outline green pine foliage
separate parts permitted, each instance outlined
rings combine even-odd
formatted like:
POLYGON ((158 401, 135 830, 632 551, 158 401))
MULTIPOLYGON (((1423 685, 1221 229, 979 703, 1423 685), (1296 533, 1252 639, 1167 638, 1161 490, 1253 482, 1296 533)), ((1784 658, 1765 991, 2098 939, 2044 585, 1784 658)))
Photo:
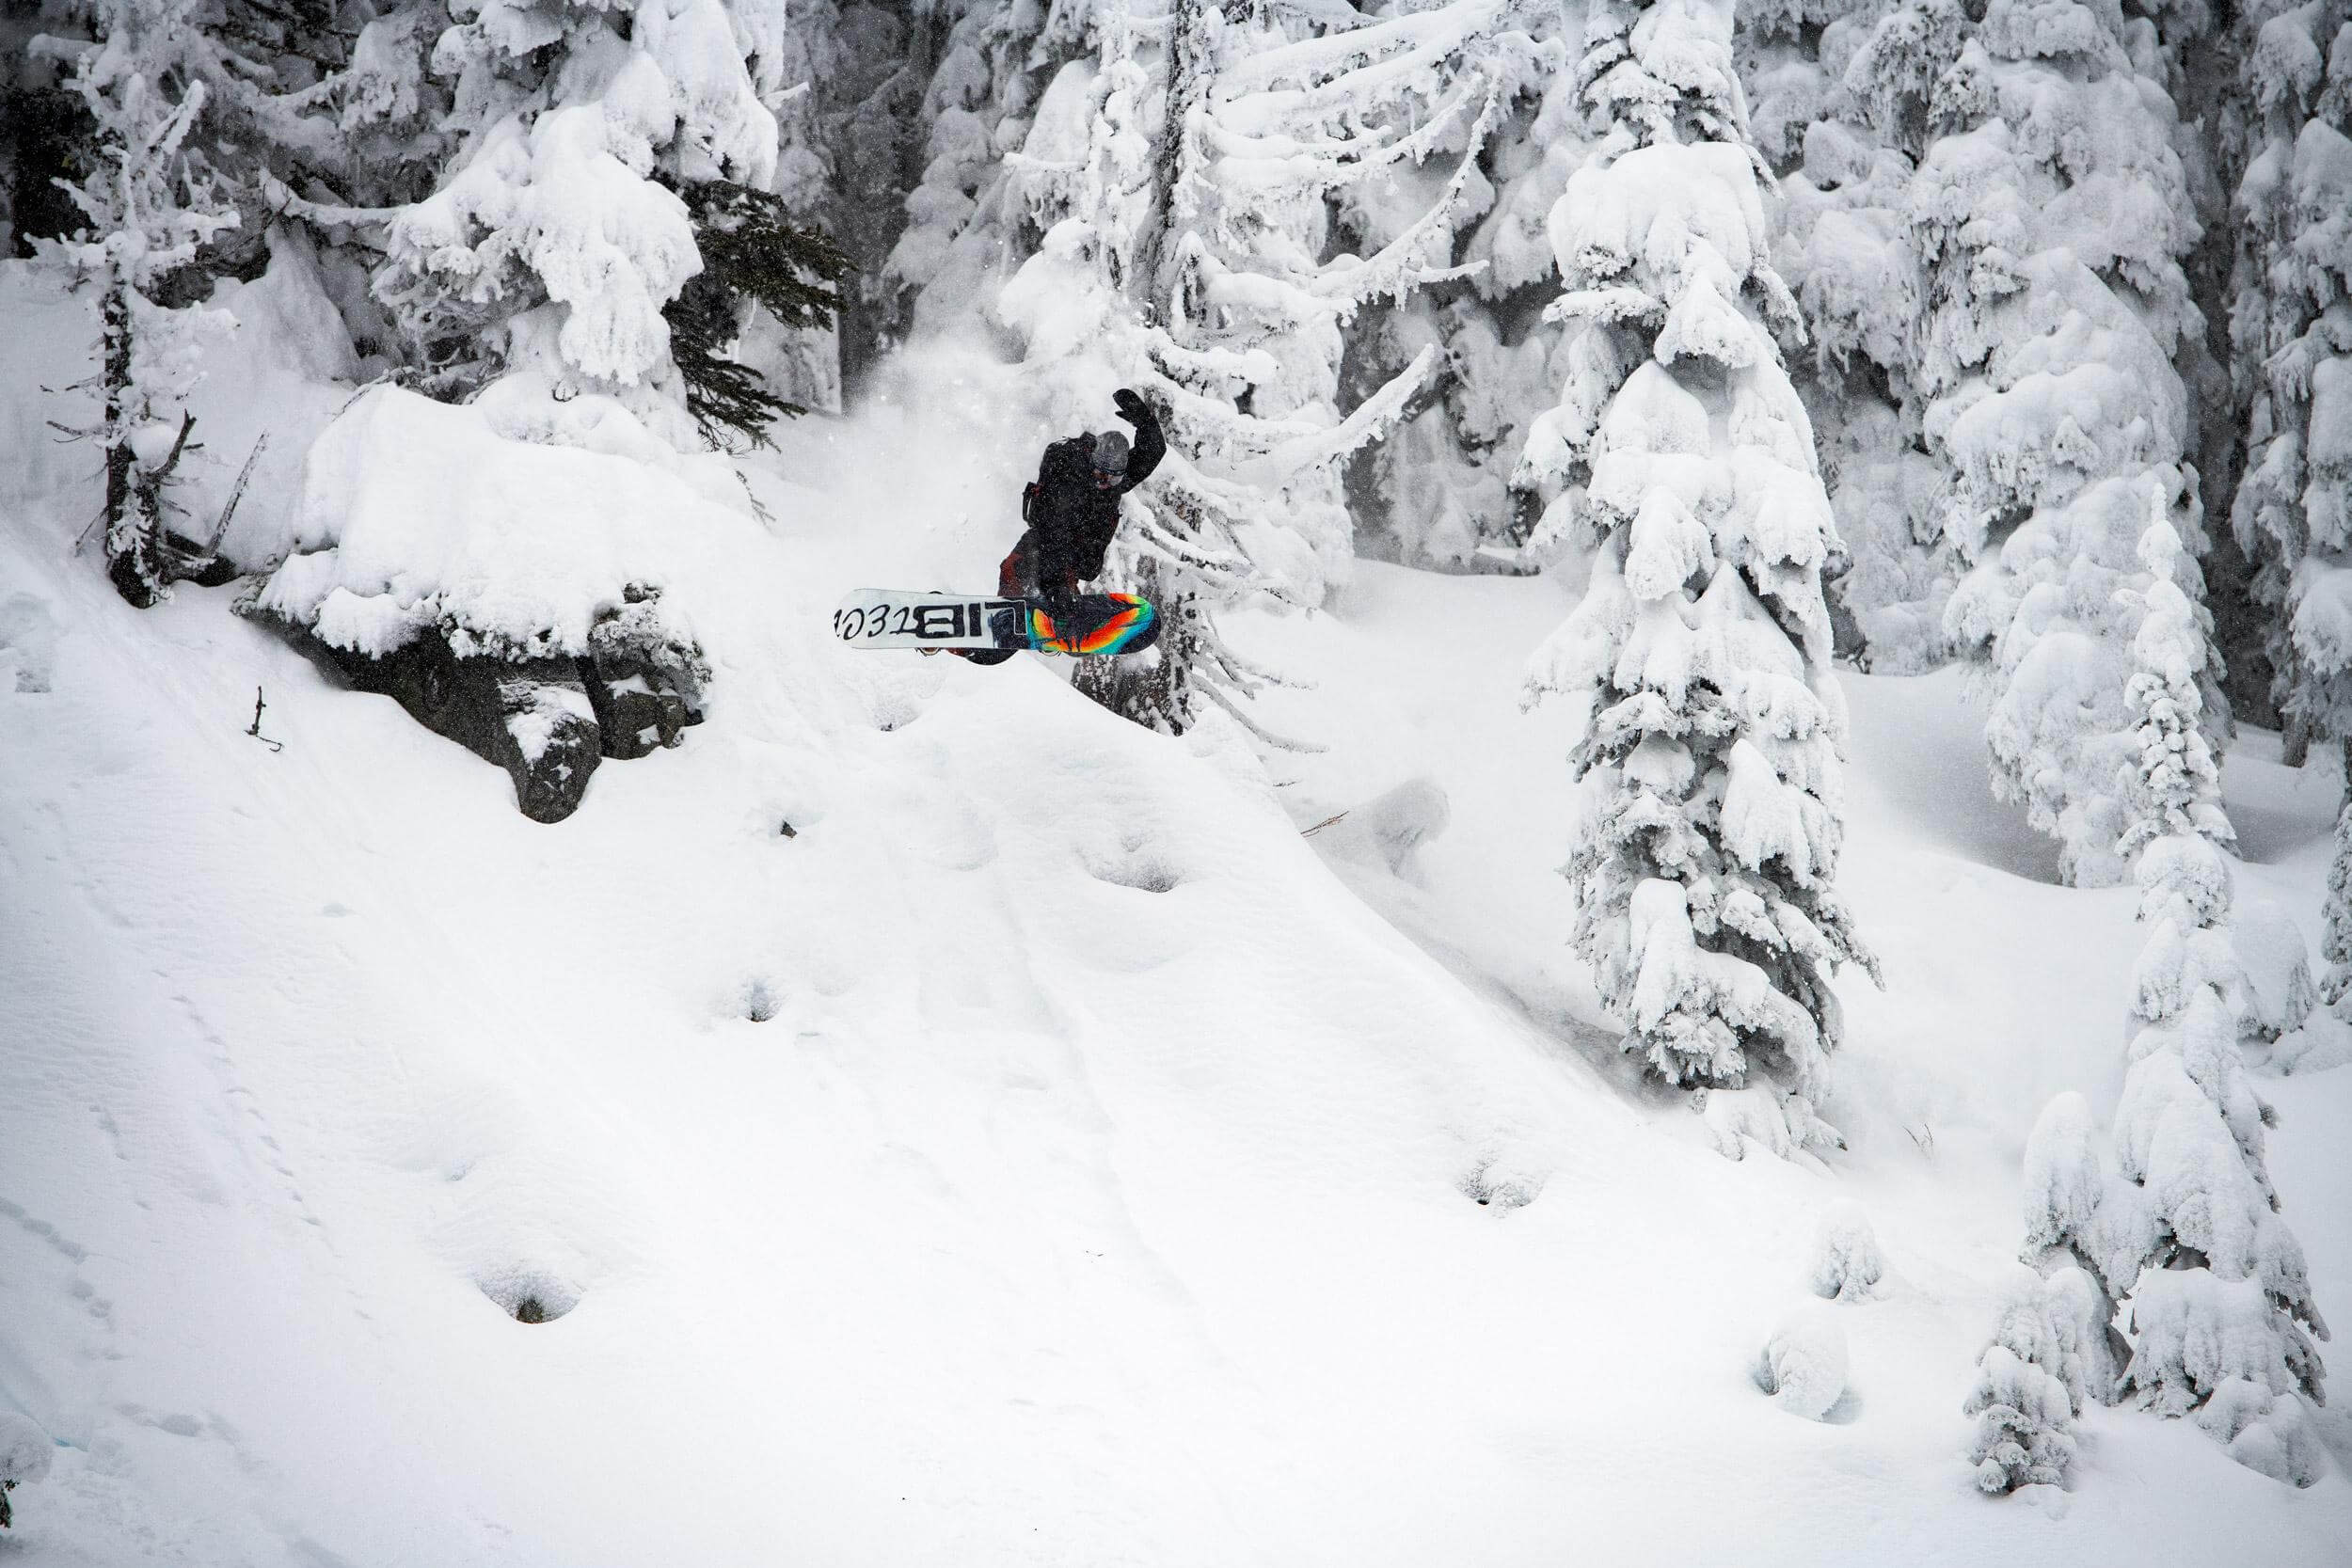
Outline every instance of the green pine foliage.
POLYGON ((760 372, 725 356, 740 332, 747 305, 757 305, 788 328, 832 325, 844 300, 840 286, 854 269, 851 260, 821 234, 794 226, 779 196, 732 182, 716 180, 686 182, 677 191, 689 209, 704 267, 662 312, 672 331, 672 356, 686 384, 688 407, 707 436, 720 442, 730 430, 756 446, 770 445, 765 430, 777 419, 803 415, 807 409, 764 389, 760 372))

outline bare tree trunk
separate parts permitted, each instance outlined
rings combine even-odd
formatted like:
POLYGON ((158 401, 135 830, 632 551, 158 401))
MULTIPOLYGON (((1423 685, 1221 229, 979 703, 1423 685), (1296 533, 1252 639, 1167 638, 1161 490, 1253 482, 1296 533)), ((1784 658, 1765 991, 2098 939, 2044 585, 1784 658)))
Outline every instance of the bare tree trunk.
POLYGON ((162 599, 165 586, 157 519, 136 493, 134 479, 135 458, 124 425, 132 378, 133 342, 129 283, 118 269, 109 281, 102 308, 103 347, 103 429, 106 433, 104 529, 109 578, 125 601, 137 608, 149 608, 162 599))

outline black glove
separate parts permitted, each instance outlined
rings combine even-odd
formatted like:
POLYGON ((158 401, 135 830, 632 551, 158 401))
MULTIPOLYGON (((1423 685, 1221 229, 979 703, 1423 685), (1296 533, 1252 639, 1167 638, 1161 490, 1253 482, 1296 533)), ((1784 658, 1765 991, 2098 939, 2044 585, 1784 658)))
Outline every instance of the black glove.
POLYGON ((1146 420, 1152 417, 1150 409, 1140 395, 1134 388, 1120 388, 1113 394, 1114 406, 1119 418, 1138 426, 1146 420))

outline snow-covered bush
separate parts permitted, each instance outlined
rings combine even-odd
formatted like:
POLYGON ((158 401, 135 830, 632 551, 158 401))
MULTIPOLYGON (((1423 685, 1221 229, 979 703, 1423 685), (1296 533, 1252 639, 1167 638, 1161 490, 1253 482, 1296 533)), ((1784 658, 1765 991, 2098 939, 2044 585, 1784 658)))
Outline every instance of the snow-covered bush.
POLYGON ((2229 930, 2233 955, 2244 984, 2241 1035, 2270 1041, 2302 1027, 2317 1004, 2317 992, 2311 975, 2309 947, 2292 915, 2273 899, 2240 901, 2233 910, 2229 930))
POLYGON ((2098 1291, 2081 1270, 2069 1267, 2050 1276, 2020 1282, 2004 1302, 1994 1336, 1979 1360, 1978 1380, 1963 1409, 1979 1419, 1969 1456, 1980 1490, 1998 1495, 2030 1484, 2060 1484, 2074 1456, 2074 1420, 2081 1414, 2096 1353, 2098 1291))
POLYGON ((13 1412, 0 1412, 0 1528, 12 1526, 12 1508, 8 1495, 21 1484, 38 1482, 49 1474, 55 1448, 47 1436, 27 1418, 13 1412))
POLYGON ((2167 1416, 2193 1415, 2198 1424, 2237 1461, 2275 1480, 2306 1487, 2326 1471, 2325 1455, 2303 1401, 2317 1402, 2318 1362, 2298 1335, 2282 1335, 2280 1299, 2257 1277, 2229 1278, 2208 1269, 2147 1269, 2140 1277, 2130 1303, 2134 1355, 2129 1376, 2144 1405, 2167 1416))
POLYGON ((1314 832, 1316 845, 1324 854, 1380 867, 1401 877, 1418 879, 1415 859, 1422 844, 1443 833, 1451 819, 1451 805, 1444 788, 1431 777, 1420 774, 1349 808, 1335 821, 1314 832))
POLYGON ((1831 1299, 1862 1300, 1873 1296, 1888 1270, 1867 1212, 1851 1202, 1835 1205, 1823 1214, 1815 1238, 1810 1283, 1816 1294, 1831 1299))
POLYGON ((2082 1095, 2070 1091, 2055 1096, 2042 1112, 2028 1138, 2024 1164, 2023 1202, 2026 1246, 2028 1257, 2052 1248, 2072 1248, 2077 1260, 2105 1275, 2104 1252, 2093 1227, 2109 1181, 2100 1163, 2090 1108, 2082 1095))
POLYGON ((1810 1309, 1787 1319, 1769 1338, 1753 1371, 1758 1386, 1788 1412, 1813 1420, 1822 1419, 1843 1396, 1848 1386, 1850 1356, 1844 1329, 1824 1312, 1810 1309))
POLYGON ((1820 575, 1837 540, 1802 409, 1770 330, 1795 330, 1794 305, 1771 265, 1756 166, 1729 56, 1730 7, 1695 0, 1640 10, 1596 4, 1579 72, 1585 107, 1601 134, 1599 151, 1573 175, 1551 218, 1551 240, 1567 291, 1553 309, 1579 322, 1559 404, 1535 421, 1527 462, 1564 485, 1542 531, 1586 531, 1598 550, 1584 601, 1534 659, 1529 694, 1572 693, 1585 720, 1571 763, 1586 785, 1587 811, 1568 868, 1580 890, 1575 944, 1594 964, 1603 999, 1628 1024, 1625 1045, 1669 1083, 1737 1085, 1760 1068, 1801 1088, 1812 1080, 1841 1027, 1828 971, 1837 960, 1869 962, 1832 886, 1842 835, 1839 749, 1846 730, 1820 575))

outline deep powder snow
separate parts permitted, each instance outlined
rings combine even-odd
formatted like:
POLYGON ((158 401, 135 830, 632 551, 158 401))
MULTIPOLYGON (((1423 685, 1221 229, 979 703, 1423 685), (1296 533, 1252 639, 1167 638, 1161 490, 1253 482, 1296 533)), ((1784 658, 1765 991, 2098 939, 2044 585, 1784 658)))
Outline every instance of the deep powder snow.
MULTIPOLYGON (((2112 1113, 2136 930, 2128 894, 2057 887, 2048 852, 1985 792, 1979 719, 1954 677, 1844 678, 1855 720, 1844 889, 1888 974, 1883 994, 1850 975, 1832 1164, 1718 1153, 1711 1121, 1630 1078, 1565 946, 1568 790, 1559 720, 1518 709, 1519 672, 1567 600, 1553 579, 1456 578, 1364 563, 1330 614, 1237 617, 1235 641, 1316 684, 1269 697, 1265 721, 1325 750, 1265 758, 1222 722, 1171 741, 1098 711, 1033 657, 993 670, 832 644, 824 611, 852 585, 969 581, 1009 542, 1018 472, 1041 438, 977 367, 851 423, 804 422, 752 483, 774 522, 753 517, 722 467, 678 479, 658 566, 714 663, 711 717, 676 750, 600 770, 579 815, 551 830, 516 816, 506 777, 228 614, 228 589, 132 612, 71 546, 87 501, 73 462, 34 451, 0 485, 0 1402, 56 1440, 52 1473, 19 1491, 7 1557, 30 1563, 1376 1564, 2344 1561, 2352 1528, 2346 1427, 2326 1418, 2336 1470, 2300 1493, 2235 1465, 2192 1426, 2093 1405, 2069 1490, 1986 1501, 1964 1463, 1973 1365, 2015 1279, 2021 1150, 2042 1103, 2068 1088, 2112 1113), (1869 1288, 1822 1299, 1822 1241, 1861 1217, 1880 1256, 1869 1288), (280 753, 246 736, 258 687, 280 753)), ((2270 1159, 2326 1311, 2352 1323, 2352 1074, 2319 1061, 2259 1086, 2281 1110, 2270 1159)), ((2226 781, 2249 851, 2239 893, 2314 927, 2337 782, 2247 739, 2226 781)), ((7 378, 9 433, 27 429, 39 333, 7 378)), ((306 381, 266 406, 311 429, 340 404, 306 381)))

